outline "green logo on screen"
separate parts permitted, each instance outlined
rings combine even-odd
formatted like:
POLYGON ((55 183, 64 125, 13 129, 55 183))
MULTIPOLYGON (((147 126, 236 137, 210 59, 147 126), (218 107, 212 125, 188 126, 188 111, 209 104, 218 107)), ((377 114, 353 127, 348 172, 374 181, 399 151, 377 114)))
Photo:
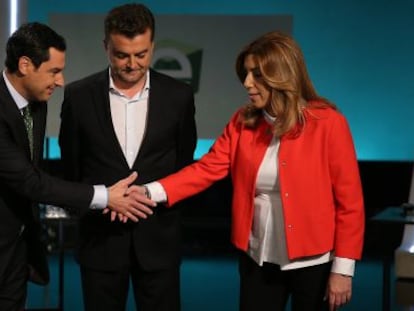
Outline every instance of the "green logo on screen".
POLYGON ((152 67, 156 70, 177 79, 187 83, 191 85, 195 93, 198 92, 201 72, 202 50, 171 40, 163 40, 156 43, 155 49, 152 61, 152 67))

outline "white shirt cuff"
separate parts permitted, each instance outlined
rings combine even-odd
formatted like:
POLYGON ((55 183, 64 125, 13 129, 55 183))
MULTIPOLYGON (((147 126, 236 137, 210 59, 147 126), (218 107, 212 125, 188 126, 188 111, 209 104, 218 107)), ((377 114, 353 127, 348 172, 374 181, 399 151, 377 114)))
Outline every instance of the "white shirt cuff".
POLYGON ((355 260, 353 259, 338 257, 334 257, 334 259, 332 265, 331 272, 345 275, 352 276, 354 275, 355 265, 355 260))
POLYGON ((152 200, 158 203, 166 202, 167 200, 167 195, 162 185, 158 182, 150 182, 152 183, 145 184, 150 194, 151 200, 152 200))
POLYGON ((94 185, 94 194, 90 205, 90 209, 103 209, 107 207, 108 203, 108 192, 107 188, 103 185, 94 185))

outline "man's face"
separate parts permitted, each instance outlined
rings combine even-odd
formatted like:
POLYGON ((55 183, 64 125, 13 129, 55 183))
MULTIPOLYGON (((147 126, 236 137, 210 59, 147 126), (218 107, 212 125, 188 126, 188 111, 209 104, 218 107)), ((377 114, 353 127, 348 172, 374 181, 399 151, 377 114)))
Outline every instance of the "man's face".
POLYGON ((129 38, 121 34, 111 34, 106 42, 105 47, 108 57, 114 82, 116 86, 122 89, 127 89, 138 86, 143 87, 145 80, 145 75, 150 65, 153 52, 154 43, 151 40, 151 32, 149 28, 142 34, 140 34, 132 38, 129 38))
POLYGON ((54 48, 49 49, 50 56, 49 60, 42 63, 37 69, 33 64, 29 58, 24 58, 21 61, 22 65, 21 69, 24 74, 23 83, 22 85, 24 94, 22 94, 28 101, 48 101, 53 92, 56 87, 62 87, 64 84, 63 70, 65 65, 65 53, 54 48))

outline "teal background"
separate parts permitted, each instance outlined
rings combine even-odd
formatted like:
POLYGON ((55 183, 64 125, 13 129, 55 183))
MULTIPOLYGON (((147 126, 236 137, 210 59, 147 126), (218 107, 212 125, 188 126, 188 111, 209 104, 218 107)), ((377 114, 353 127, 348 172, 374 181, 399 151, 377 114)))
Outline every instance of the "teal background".
MULTIPOLYGON (((336 1, 318 0, 285 1, 277 0, 230 0, 226 1, 208 0, 189 1, 155 0, 145 2, 156 14, 253 15, 291 14, 294 20, 293 35, 303 49, 311 77, 319 93, 335 102, 348 119, 353 135, 359 160, 412 161, 414 157, 414 107, 413 103, 414 93, 413 77, 414 67, 414 1, 408 0, 387 1, 383 0, 340 0, 336 1)), ((47 22, 49 13, 104 13, 114 6, 126 2, 111 0, 92 1, 68 0, 28 0, 28 20, 47 22)), ((56 146, 52 144, 50 151, 56 146)), ((198 155, 204 153, 204 148, 198 155)))

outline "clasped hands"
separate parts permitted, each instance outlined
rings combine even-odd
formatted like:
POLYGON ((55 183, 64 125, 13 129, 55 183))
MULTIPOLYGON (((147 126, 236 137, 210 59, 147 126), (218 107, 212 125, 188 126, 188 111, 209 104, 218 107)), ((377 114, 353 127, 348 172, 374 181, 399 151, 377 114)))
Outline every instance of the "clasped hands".
POLYGON ((115 221, 117 217, 122 222, 126 223, 129 219, 137 223, 141 219, 146 219, 148 216, 153 214, 152 208, 156 206, 156 202, 149 199, 145 194, 144 188, 142 187, 131 185, 136 179, 138 175, 135 171, 132 174, 116 183, 108 188, 108 206, 103 210, 103 214, 111 213, 111 221, 115 221))

